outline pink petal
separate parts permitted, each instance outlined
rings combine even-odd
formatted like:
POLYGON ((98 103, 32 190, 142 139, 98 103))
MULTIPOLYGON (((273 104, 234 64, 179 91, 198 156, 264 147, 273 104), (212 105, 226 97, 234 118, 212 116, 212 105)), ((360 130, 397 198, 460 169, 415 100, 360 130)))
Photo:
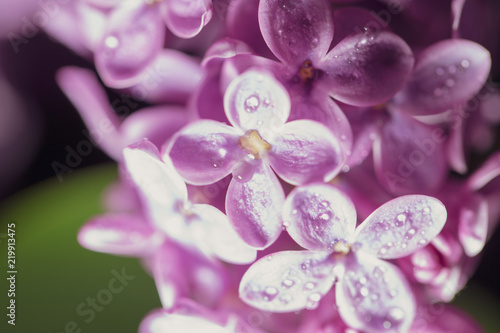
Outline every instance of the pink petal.
POLYGON ((238 145, 239 137, 244 133, 240 133, 235 129, 225 124, 210 120, 201 120, 190 124, 178 133, 171 141, 166 150, 177 170, 186 182, 195 185, 205 185, 213 183, 227 176, 232 170, 236 162, 244 153, 243 149, 238 145))
POLYGON ((468 202, 463 204, 462 208, 460 209, 459 226, 458 236, 461 243, 467 256, 473 257, 481 252, 487 240, 489 215, 488 212, 488 202, 483 198, 477 195, 470 198, 468 202))
POLYGON ((348 36, 332 49, 318 67, 325 72, 325 81, 321 84, 334 98, 351 105, 366 106, 379 104, 387 100, 403 87, 412 70, 414 60, 412 52, 408 45, 398 36, 386 31, 379 31, 373 32, 367 32, 348 36))
MULTIPOLYGON (((464 119, 459 115, 455 115, 452 121, 453 125, 451 126, 450 131, 449 137, 446 145, 446 149, 447 159, 449 164, 452 169, 461 174, 465 174, 467 171, 467 164, 465 156, 464 135, 465 125, 464 119)), ((456 106, 456 108, 461 108, 461 106, 456 106)))
POLYGON ((339 312, 343 320, 351 327, 365 331, 377 333, 382 332, 406 332, 412 323, 416 312, 416 304, 409 285, 404 276, 395 266, 366 254, 359 252, 354 260, 350 260, 346 266, 346 274, 341 278, 336 286, 336 300, 339 312))
POLYGON ((316 121, 325 125, 340 139, 339 142, 342 148, 342 151, 348 155, 352 148, 353 132, 352 134, 351 126, 342 109, 324 92, 313 89, 310 93, 306 94, 301 91, 298 92, 291 90, 290 93, 292 109, 288 121, 303 119, 308 119, 316 121))
POLYGON ((426 307, 422 307, 420 313, 416 317, 412 326, 409 332, 414 333, 446 333, 450 332, 457 333, 484 333, 483 329, 466 313, 453 308, 450 306, 442 304, 432 304, 426 307), (435 313, 434 320, 429 321, 429 313, 435 313), (437 312, 436 309, 440 309, 437 312))
POLYGON ((246 244, 234 230, 230 224, 225 214, 216 208, 212 206, 204 204, 193 205, 192 210, 198 217, 198 221, 192 221, 190 224, 190 232, 196 240, 197 245, 201 250, 206 249, 206 252, 212 253, 220 259, 229 263, 240 264, 247 264, 255 261, 257 255, 257 251, 246 244))
POLYGON ((202 63, 202 67, 208 70, 215 70, 221 66, 224 60, 229 59, 237 55, 242 54, 249 54, 252 52, 250 47, 246 44, 239 40, 226 37, 213 43, 210 47, 206 52, 203 59, 202 63))
POLYGON ((317 307, 320 300, 331 288, 335 279, 334 271, 335 265, 327 259, 329 253, 323 252, 301 251, 285 251, 271 254, 260 259, 249 268, 241 279, 239 290, 240 299, 255 308, 273 312, 291 312, 306 308, 313 309, 317 307))
POLYGON ((108 86, 114 88, 125 88, 139 82, 146 68, 153 62, 160 52, 164 42, 164 27, 157 7, 147 5, 141 2, 131 1, 133 2, 123 2, 120 6, 113 10, 108 20, 108 24, 100 42, 95 51, 95 65, 104 83, 108 86))
POLYGON ((332 185, 320 183, 316 183, 300 187, 296 187, 287 197, 284 205, 283 214, 283 223, 292 239, 305 248, 310 250, 333 251, 335 245, 340 241, 347 244, 351 242, 353 237, 356 225, 356 211, 354 205, 347 195, 332 185))
POLYGON ((109 214, 96 217, 87 222, 78 233, 78 240, 81 245, 86 248, 94 251, 127 256, 144 256, 154 251, 161 241, 159 235, 155 235, 155 230, 140 216, 120 214, 109 214))
POLYGON ((226 198, 226 211, 230 222, 234 227, 236 231, 245 242, 251 246, 262 249, 267 247, 273 243, 279 236, 282 228, 281 215, 281 211, 285 196, 281 185, 269 166, 259 161, 253 167, 253 173, 249 180, 245 179, 240 180, 236 177, 233 178, 229 186, 226 198))
POLYGON ((56 78, 59 85, 63 91, 75 106, 79 112, 96 144, 110 156, 119 162, 122 158, 123 141, 119 130, 120 120, 110 105, 104 90, 93 73, 89 70, 73 67, 65 67, 58 72, 56 78))
POLYGON ((344 155, 341 150, 339 142, 327 127, 317 122, 309 120, 296 120, 285 125, 270 142, 272 147, 269 156, 269 160, 276 173, 284 180, 295 185, 303 184, 314 181, 323 181, 327 182, 337 175, 344 162, 344 155))
POLYGON ((443 183, 447 174, 447 163, 443 144, 446 139, 443 130, 437 127, 431 127, 401 113, 397 112, 384 124, 380 137, 376 140, 373 148, 374 164, 377 177, 382 186, 394 194, 427 193, 437 190, 443 183))
POLYGON ((298 65, 309 59, 314 63, 321 59, 327 52, 333 36, 333 25, 331 5, 325 0, 312 1, 300 0, 293 1, 287 0, 271 0, 267 1, 261 1, 259 7, 259 23, 262 34, 268 46, 276 56, 279 59, 285 64, 298 65))
POLYGON ((211 19, 213 14, 212 9, 212 0, 166 0, 165 5, 161 7, 164 21, 167 26, 172 33, 181 38, 191 38, 197 35, 201 30, 211 19))
POLYGON ((464 103, 482 88, 490 72, 491 62, 490 54, 485 48, 478 44, 468 40, 450 39, 433 44, 421 53, 416 63, 414 71, 410 79, 402 90, 393 98, 398 107, 414 114, 422 115, 439 113, 447 110, 456 105, 464 103))
POLYGON ((356 230, 355 242, 360 244, 363 251, 384 259, 393 259, 406 256, 414 252, 418 249, 426 245, 436 236, 440 233, 447 219, 447 212, 445 207, 439 200, 432 197, 421 195, 406 195, 387 202, 374 211, 356 230))
POLYGON ((184 108, 178 107, 173 107, 157 106, 139 110, 132 114, 125 119, 120 129, 122 133, 124 144, 127 145, 134 143, 144 138, 146 138, 157 146, 161 146, 180 129, 188 123, 188 115, 184 108))
POLYGON ((145 101, 151 103, 168 103, 185 104, 202 79, 202 72, 199 60, 182 52, 164 48, 145 70, 140 79, 125 90, 137 100, 145 101))
POLYGON ((162 161, 156 147, 146 139, 134 145, 129 147, 124 150, 125 163, 132 179, 140 192, 144 202, 148 208, 148 212, 153 221, 171 237, 180 240, 184 240, 186 231, 184 217, 181 213, 179 205, 183 205, 187 198, 187 190, 185 184, 169 160, 162 161))
POLYGON ((477 170, 470 176, 467 182, 467 186, 471 191, 475 191, 479 190, 485 186, 494 179, 500 175, 500 152, 496 152, 496 153, 489 157, 487 161, 477 170))
POLYGON ((282 126, 286 121, 290 113, 290 98, 287 91, 284 86, 269 73, 257 70, 250 70, 238 76, 238 77, 231 82, 226 91, 224 98, 224 106, 227 117, 233 126, 246 130, 255 129, 260 129, 270 131, 274 131, 282 126))

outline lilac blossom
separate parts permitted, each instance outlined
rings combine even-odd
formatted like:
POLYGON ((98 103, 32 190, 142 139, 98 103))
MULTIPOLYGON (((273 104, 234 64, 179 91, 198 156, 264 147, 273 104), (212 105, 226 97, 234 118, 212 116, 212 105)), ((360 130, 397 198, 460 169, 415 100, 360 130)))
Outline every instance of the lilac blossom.
POLYGON ((415 302, 410 287, 403 274, 391 264, 379 259, 393 259, 406 256, 429 243, 441 230, 446 220, 446 210, 440 201, 429 196, 414 195, 397 198, 381 206, 356 228, 356 212, 352 203, 344 193, 331 185, 313 184, 294 189, 287 199, 283 212, 284 224, 292 238, 309 251, 287 251, 270 254, 253 264, 242 278, 239 291, 241 299, 255 307, 274 312, 285 312, 317 307, 320 300, 336 282, 336 301, 341 318, 351 327, 372 332, 404 331, 409 328, 415 315, 415 302))
POLYGON ((226 92, 224 103, 226 115, 233 127, 210 120, 203 120, 190 124, 176 135, 166 149, 180 175, 189 183, 198 185, 212 183, 232 173, 233 179, 229 186, 226 202, 226 211, 231 222, 240 236, 249 244, 257 248, 265 248, 275 241, 281 230, 280 210, 285 197, 282 188, 270 167, 284 180, 292 184, 301 184, 316 180, 329 181, 338 173, 344 159, 336 137, 322 124, 309 120, 301 120, 285 123, 290 113, 290 98, 284 87, 269 74, 255 69, 241 75, 231 83, 226 92))

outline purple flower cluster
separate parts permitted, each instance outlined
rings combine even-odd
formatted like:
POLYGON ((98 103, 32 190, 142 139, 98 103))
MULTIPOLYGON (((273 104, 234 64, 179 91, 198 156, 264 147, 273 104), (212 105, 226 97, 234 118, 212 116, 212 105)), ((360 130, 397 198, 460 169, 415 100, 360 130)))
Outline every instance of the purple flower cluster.
POLYGON ((490 52, 476 41, 459 37, 473 35, 473 27, 462 22, 465 1, 453 0, 434 5, 427 1, 251 0, 220 0, 108 1, 76 0, 67 5, 46 31, 75 51, 94 61, 96 72, 106 86, 147 106, 122 119, 116 114, 96 76, 89 70, 71 67, 61 69, 56 80, 78 110, 91 132, 100 132, 99 146, 120 165, 120 180, 106 191, 107 214, 95 217, 82 228, 77 238, 84 247, 96 251, 140 258, 155 280, 163 308, 148 315, 141 324, 139 332, 376 332, 480 332, 480 328, 463 314, 446 305, 432 318, 422 316, 423 311, 437 302, 449 302, 465 285, 489 236, 500 218, 497 202, 500 194, 500 153, 494 153, 478 169, 471 171, 470 154, 490 152, 494 141, 494 126, 500 122, 500 94, 488 79, 492 65, 490 52), (386 7, 385 22, 374 10, 386 7), (57 29, 70 19, 74 24, 71 29, 57 29))

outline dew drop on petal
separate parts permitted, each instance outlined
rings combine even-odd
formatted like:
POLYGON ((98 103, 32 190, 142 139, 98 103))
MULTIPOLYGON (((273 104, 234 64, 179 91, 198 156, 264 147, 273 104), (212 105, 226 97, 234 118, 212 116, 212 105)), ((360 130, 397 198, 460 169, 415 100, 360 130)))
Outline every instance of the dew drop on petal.
POLYGON ((464 68, 468 68, 470 66, 470 62, 466 59, 465 59, 461 61, 461 66, 464 68))
POLYGON ((293 300, 293 297, 289 294, 284 294, 286 295, 282 295, 279 299, 281 303, 285 305, 289 303, 293 300))
POLYGON ((304 284, 304 290, 311 290, 315 288, 316 287, 316 283, 312 282, 308 282, 304 284))
POLYGON ((406 215, 404 214, 401 214, 397 215, 396 219, 395 224, 397 227, 400 227, 404 225, 406 220, 406 215))
POLYGON ((245 101, 244 103, 245 107, 245 111, 249 113, 252 113, 258 110, 258 108, 260 105, 260 101, 259 96, 258 96, 254 94, 254 95, 249 96, 245 101))
POLYGON ((317 308, 320 300, 321 300, 321 295, 318 293, 314 293, 310 295, 307 300, 306 309, 312 310, 313 309, 317 308))
POLYGON ((361 296, 366 297, 369 295, 369 291, 368 288, 364 287, 362 287, 361 289, 360 287, 360 292, 361 296))
POLYGON ((294 286, 295 285, 295 281, 290 279, 286 279, 282 281, 282 286, 286 288, 290 288, 294 286))
POLYGON ((416 232, 417 231, 413 228, 412 228, 408 230, 405 235, 405 239, 407 240, 411 240, 414 236, 416 232))
POLYGON ((117 48, 118 47, 120 43, 117 37, 110 35, 112 36, 108 36, 105 40, 105 43, 106 47, 113 49, 117 48))

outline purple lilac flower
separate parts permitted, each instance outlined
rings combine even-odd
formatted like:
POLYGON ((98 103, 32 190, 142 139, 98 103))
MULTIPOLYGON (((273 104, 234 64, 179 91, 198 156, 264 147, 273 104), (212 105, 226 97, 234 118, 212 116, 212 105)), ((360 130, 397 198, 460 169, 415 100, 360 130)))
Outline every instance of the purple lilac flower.
POLYGON ((291 237, 300 245, 310 251, 287 251, 270 254, 253 264, 242 278, 240 286, 240 297, 247 303, 264 310, 276 312, 285 312, 317 307, 320 300, 336 281, 336 301, 340 315, 349 326, 372 332, 405 331, 412 323, 415 313, 415 302, 410 287, 403 274, 391 264, 379 259, 393 259, 406 256, 429 243, 441 230, 446 220, 446 210, 440 201, 431 197, 416 195, 397 198, 381 206, 356 228, 356 212, 352 203, 345 194, 333 186, 324 184, 312 184, 294 189, 287 198, 283 212, 284 223, 291 237))
POLYGON ((274 242, 281 232, 280 210, 285 197, 282 188, 270 167, 283 179, 292 184, 301 184, 316 180, 329 181, 337 174, 344 160, 336 137, 322 124, 309 120, 301 120, 285 123, 290 113, 290 100, 285 88, 270 75, 262 71, 252 70, 241 75, 231 83, 226 92, 224 103, 226 115, 233 127, 210 120, 203 120, 190 124, 174 137, 166 149, 180 175, 190 184, 207 184, 212 183, 232 173, 233 177, 228 190, 226 202, 226 209, 229 219, 242 239, 256 248, 265 248, 274 242))

